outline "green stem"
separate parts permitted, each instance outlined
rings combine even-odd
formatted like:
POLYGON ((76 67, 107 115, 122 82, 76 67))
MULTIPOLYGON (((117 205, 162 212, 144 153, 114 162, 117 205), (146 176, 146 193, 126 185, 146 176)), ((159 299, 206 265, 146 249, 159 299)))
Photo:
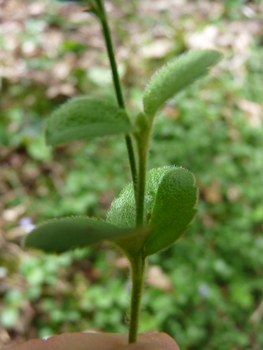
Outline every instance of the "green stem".
POLYGON ((136 227, 142 226, 143 222, 144 211, 144 207, 145 187, 146 169, 147 153, 143 150, 139 151, 139 168, 137 193, 137 197, 136 218, 136 227))
POLYGON ((102 0, 97 0, 99 6, 100 12, 100 18, 102 26, 104 36, 108 54, 111 66, 113 77, 114 84, 116 92, 116 96, 118 101, 119 106, 124 109, 125 109, 125 105, 120 82, 116 63, 115 58, 112 41, 110 32, 108 24, 107 17, 102 0))
MULTIPOLYGON (((100 15, 99 17, 101 22, 104 37, 110 62, 115 90, 116 95, 119 107, 125 109, 125 104, 124 100, 121 86, 115 58, 111 36, 108 24, 107 17, 102 0, 96 0, 99 7, 100 15)), ((137 195, 137 175, 136 162, 133 147, 132 140, 130 135, 125 135, 126 146, 127 148, 128 154, 131 170, 134 188, 135 199, 137 195)))
POLYGON ((137 194, 136 220, 136 227, 143 226, 144 208, 145 189, 146 185, 146 176, 147 160, 150 142, 151 126, 151 125, 146 127, 142 132, 136 139, 137 143, 139 158, 139 166, 137 194))
POLYGON ((131 308, 130 313, 129 336, 129 343, 135 343, 137 340, 137 336, 139 324, 140 308, 141 300, 143 289, 144 281, 145 263, 145 259, 140 255, 133 259, 131 263, 132 281, 132 285, 131 308))
MULTIPOLYGON (((146 167, 150 136, 151 127, 147 127, 144 131, 139 134, 136 140, 138 148, 139 160, 139 170, 138 185, 137 182, 137 175, 136 164, 132 142, 130 135, 125 135, 126 142, 133 180, 136 206, 136 227, 142 226, 143 223, 144 207, 145 183, 146 179, 146 167)), ((137 256, 132 258, 131 262, 132 280, 132 285, 131 308, 130 315, 129 338, 129 343, 136 342, 139 323, 140 307, 144 281, 145 259, 140 254, 137 256)), ((121 108, 125 109, 125 105, 118 72, 109 28, 106 14, 103 3, 103 0, 96 0, 99 10, 99 18, 100 18, 106 45, 111 66, 115 90, 118 103, 121 108)))
POLYGON ((130 135, 125 135, 125 140, 128 153, 128 154, 130 165, 132 175, 134 192, 135 199, 135 203, 137 203, 137 170, 136 163, 133 146, 132 141, 132 137, 131 139, 130 135))
MULTIPOLYGON (((144 282, 145 260, 142 255, 138 255, 135 259, 131 260, 132 284, 131 310, 130 315, 129 338, 129 343, 136 342, 137 338, 137 334, 139 325, 140 307, 143 288, 144 282)), ((139 171, 137 193, 136 218, 136 227, 139 227, 143 225, 144 209, 144 202, 146 182, 146 171, 147 159, 150 141, 151 126, 147 126, 136 138, 137 143, 139 158, 139 171)))

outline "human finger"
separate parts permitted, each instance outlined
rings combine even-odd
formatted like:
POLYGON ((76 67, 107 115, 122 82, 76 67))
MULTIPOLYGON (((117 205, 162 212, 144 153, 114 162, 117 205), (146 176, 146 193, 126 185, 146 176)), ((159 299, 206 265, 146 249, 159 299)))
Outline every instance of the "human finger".
MULTIPOLYGON (((53 336, 46 340, 40 339, 34 339, 19 345, 6 348, 6 350, 73 350, 105 350, 114 349, 114 347, 122 346, 128 344, 128 336, 126 333, 122 334, 110 333, 67 333, 59 335, 53 336)), ((156 331, 144 333, 138 335, 138 342, 144 342, 152 344, 156 344, 165 349, 172 350, 179 350, 179 348, 175 341, 165 333, 160 333, 156 331)))
POLYGON ((156 344, 150 343, 144 343, 139 342, 135 343, 126 345, 122 345, 117 347, 112 348, 109 350, 165 350, 167 349, 163 348, 156 344))

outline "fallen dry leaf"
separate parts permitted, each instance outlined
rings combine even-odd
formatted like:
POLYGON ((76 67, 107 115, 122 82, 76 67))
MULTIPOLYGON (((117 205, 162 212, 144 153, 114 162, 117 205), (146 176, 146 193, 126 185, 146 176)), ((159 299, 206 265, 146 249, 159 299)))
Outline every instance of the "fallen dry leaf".
POLYGON ((49 98, 54 98, 60 95, 68 96, 72 96, 76 94, 76 90, 75 87, 70 84, 60 84, 62 85, 52 86, 47 90, 46 96, 49 98))
POLYGON ((167 292, 171 292, 173 290, 173 286, 171 281, 168 277, 163 271, 160 266, 154 265, 152 266, 150 266, 148 272, 148 278, 146 279, 146 283, 150 286, 160 289, 167 292))
POLYGON ((239 100, 237 103, 238 107, 244 112, 245 112, 244 117, 245 120, 251 127, 256 128, 260 126, 261 126, 263 118, 263 104, 259 104, 251 101, 245 100, 239 100))
POLYGON ((222 202, 221 186, 221 182, 219 180, 215 179, 211 182, 213 183, 209 186, 204 187, 200 189, 200 193, 204 196, 206 202, 213 204, 217 204, 222 202))
POLYGON ((172 49, 174 45, 174 44, 171 40, 165 39, 160 39, 146 46, 143 46, 140 51, 140 57, 147 58, 153 58, 158 59, 163 57, 169 53, 172 49))
POLYGON ((12 222, 16 222, 21 215, 23 215, 26 209, 26 207, 24 204, 20 204, 16 206, 9 209, 4 210, 2 216, 2 218, 6 221, 12 222))

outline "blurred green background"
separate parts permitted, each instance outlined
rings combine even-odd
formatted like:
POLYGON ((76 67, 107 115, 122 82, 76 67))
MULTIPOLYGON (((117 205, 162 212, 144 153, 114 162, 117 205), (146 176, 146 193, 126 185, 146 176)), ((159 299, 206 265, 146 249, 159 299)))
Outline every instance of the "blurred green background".
MULTIPOLYGON (((132 115, 140 109, 142 92, 152 74, 168 60, 189 49, 216 48, 224 52, 224 60, 212 70, 211 76, 199 82, 167 104, 161 113, 157 116, 153 135, 148 168, 175 165, 183 166, 195 174, 200 192, 197 216, 187 233, 175 246, 149 258, 147 286, 144 294, 140 331, 155 329, 166 332, 176 339, 182 350, 236 350, 243 349, 260 350, 263 346, 263 170, 263 1, 231 0, 227 1, 153 0, 129 1, 113 0, 106 3, 109 14, 126 100, 132 115)), ((0 16, 1 79, 0 154, 0 347, 34 337, 44 337, 59 333, 88 330, 110 332, 127 332, 129 288, 127 263, 117 250, 105 244, 56 256, 23 251, 21 247, 22 237, 36 224, 53 217, 71 215, 86 215, 104 218, 111 202, 130 179, 129 167, 123 137, 104 138, 88 142, 78 142, 52 149, 45 145, 44 136, 45 120, 53 109, 74 95, 89 94, 115 101, 106 51, 97 20, 84 12, 75 4, 61 4, 54 0, 2 0, 0 16)))

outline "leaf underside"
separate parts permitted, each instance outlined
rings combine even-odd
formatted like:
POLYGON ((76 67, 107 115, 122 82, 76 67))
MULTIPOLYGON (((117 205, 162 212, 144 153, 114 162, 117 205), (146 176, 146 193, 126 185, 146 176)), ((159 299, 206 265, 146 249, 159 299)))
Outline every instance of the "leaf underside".
POLYGON ((47 252, 55 252, 60 253, 70 249, 81 247, 99 242, 104 239, 112 237, 120 232, 120 230, 111 224, 96 219, 85 217, 65 217, 67 218, 54 219, 40 225, 27 235, 24 244, 26 247, 37 248, 41 249, 47 252))
POLYGON ((80 248, 98 243, 104 240, 110 241, 116 245, 125 253, 129 256, 142 249, 142 243, 145 239, 152 232, 150 228, 151 227, 135 229, 134 228, 128 229, 119 228, 111 224, 104 221, 86 217, 68 217, 64 218, 51 220, 40 225, 26 236, 24 243, 25 247, 41 249, 46 252, 59 253, 76 248, 80 248))
POLYGON ((56 145, 72 141, 75 141, 123 133, 129 133, 133 129, 126 112, 117 106, 103 100, 84 97, 78 97, 70 100, 56 110, 47 120, 46 137, 47 143, 51 145, 56 145))
MULTIPOLYGON (((195 180, 193 175, 185 169, 176 167, 165 167, 163 168, 153 169, 147 174, 146 181, 145 203, 144 210, 144 224, 149 224, 153 228, 153 232, 146 241, 144 249, 144 255, 148 256, 168 247, 181 237, 194 217, 196 212, 194 208, 197 200, 197 189, 195 186, 195 180)), ((132 183, 125 187, 120 195, 112 204, 108 214, 107 221, 119 227, 133 227, 135 224, 135 209, 133 187, 132 183)))
POLYGON ((120 248, 123 252, 128 258, 131 262, 143 252, 144 247, 145 243, 152 234, 153 232, 153 227, 149 226, 145 226, 128 230, 126 234, 124 235, 120 235, 113 237, 110 241, 120 248))
POLYGON ((194 82, 199 78, 207 74, 208 72, 208 68, 217 63, 222 56, 219 52, 212 50, 198 50, 183 54, 163 67, 152 79, 144 92, 143 99, 144 109, 145 113, 152 117, 153 117, 159 108, 170 98, 194 82))

